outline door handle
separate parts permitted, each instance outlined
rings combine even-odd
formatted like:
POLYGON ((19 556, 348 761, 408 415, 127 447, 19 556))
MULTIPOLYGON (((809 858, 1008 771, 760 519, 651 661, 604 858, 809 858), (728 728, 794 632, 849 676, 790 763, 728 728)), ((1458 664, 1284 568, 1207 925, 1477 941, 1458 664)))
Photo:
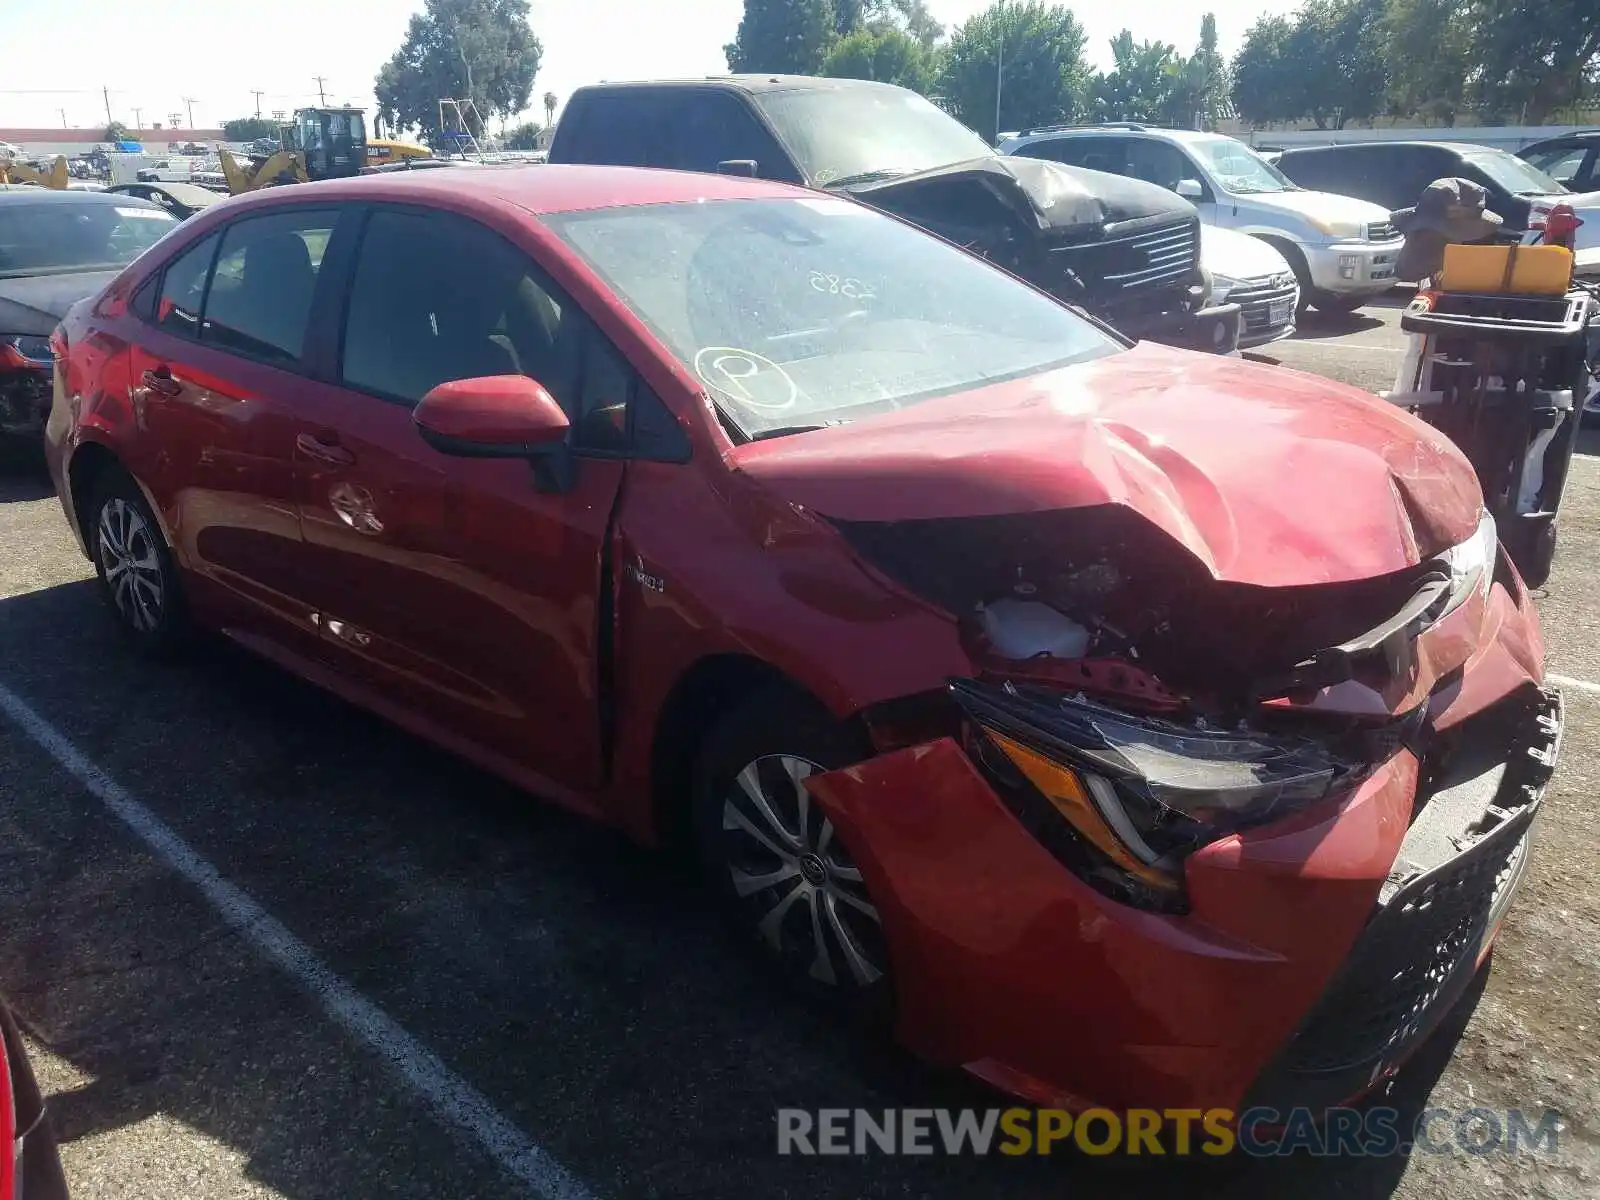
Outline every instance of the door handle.
POLYGON ((330 465, 352 465, 355 461, 355 455, 332 439, 332 435, 314 435, 307 432, 297 435, 296 442, 297 449, 309 458, 330 465))
POLYGON ((174 397, 181 393, 182 383, 173 376, 169 367, 165 363, 155 367, 144 370, 140 380, 147 390, 165 397, 174 397))

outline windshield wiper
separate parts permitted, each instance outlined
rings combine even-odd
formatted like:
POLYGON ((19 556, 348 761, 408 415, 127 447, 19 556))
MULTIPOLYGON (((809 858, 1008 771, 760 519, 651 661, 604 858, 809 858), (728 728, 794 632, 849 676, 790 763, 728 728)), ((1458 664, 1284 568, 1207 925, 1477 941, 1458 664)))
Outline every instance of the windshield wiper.
POLYGON ((900 177, 912 173, 907 170, 895 168, 887 168, 857 173, 828 181, 824 186, 830 189, 881 181, 900 177))

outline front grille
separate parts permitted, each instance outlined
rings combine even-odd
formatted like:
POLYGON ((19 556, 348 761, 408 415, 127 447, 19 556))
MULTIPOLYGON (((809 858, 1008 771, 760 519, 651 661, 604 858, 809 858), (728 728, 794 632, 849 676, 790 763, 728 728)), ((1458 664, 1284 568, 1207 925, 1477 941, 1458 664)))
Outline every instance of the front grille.
POLYGON ((1228 292, 1226 299, 1228 303, 1238 303, 1241 307, 1242 331, 1247 334, 1263 332, 1293 321, 1296 296, 1296 282, 1292 273, 1272 277, 1250 280, 1228 292), (1272 321, 1272 309, 1275 304, 1281 308, 1287 303, 1287 313, 1277 322, 1272 321))
POLYGON ((1387 241, 1395 239, 1400 236, 1394 226, 1388 221, 1370 223, 1367 227, 1367 238, 1371 241, 1387 241))
POLYGON ((1562 726, 1559 696, 1530 689, 1505 700, 1458 732, 1450 744, 1425 754, 1416 815, 1370 919, 1338 975, 1252 1091, 1251 1103, 1324 1107, 1346 1101, 1404 1058, 1429 1032, 1469 982, 1482 948, 1502 917, 1526 867, 1533 825, 1555 758, 1562 726))
POLYGON ((1199 246, 1198 221, 1185 219, 1161 227, 1125 237, 1110 238, 1096 243, 1057 247, 1052 251, 1063 266, 1077 276, 1091 294, 1126 294, 1160 289, 1184 281, 1197 267, 1199 246))

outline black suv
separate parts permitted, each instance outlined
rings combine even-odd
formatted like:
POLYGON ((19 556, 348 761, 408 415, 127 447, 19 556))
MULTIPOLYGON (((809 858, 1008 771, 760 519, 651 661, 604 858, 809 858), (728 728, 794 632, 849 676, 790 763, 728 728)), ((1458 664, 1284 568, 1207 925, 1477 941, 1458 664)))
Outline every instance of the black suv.
POLYGON ((1053 295, 1080 306, 1130 337, 1226 353, 1238 344, 1239 307, 1231 304, 1207 307, 1208 287, 1199 268, 1199 219, 1193 205, 1152 184, 1036 160, 1003 157, 951 116, 912 91, 876 82, 792 76, 725 76, 701 80, 605 84, 581 88, 570 96, 550 147, 549 162, 638 166, 751 175, 844 194, 903 218, 983 256, 1053 295))
POLYGON ((1395 211, 1415 205, 1429 182, 1446 177, 1463 177, 1483 186, 1489 193, 1488 208, 1503 218, 1501 236, 1510 242, 1522 239, 1534 211, 1546 211, 1566 194, 1563 186, 1523 159, 1498 149, 1468 143, 1391 141, 1286 149, 1276 161, 1278 169, 1302 187, 1358 197, 1395 211))

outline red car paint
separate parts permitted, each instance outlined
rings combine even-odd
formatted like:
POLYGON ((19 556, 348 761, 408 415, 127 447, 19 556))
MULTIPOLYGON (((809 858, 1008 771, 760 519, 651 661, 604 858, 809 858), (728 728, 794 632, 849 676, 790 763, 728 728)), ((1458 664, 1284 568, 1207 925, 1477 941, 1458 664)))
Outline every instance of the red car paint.
MULTIPOLYGON (((81 542, 75 475, 114 455, 142 486, 183 569, 194 616, 273 660, 551 799, 656 841, 677 799, 662 773, 677 700, 711 664, 755 662, 807 691, 842 720, 975 672, 952 618, 859 559, 827 518, 881 521, 1119 504, 1151 523, 1220 579, 1264 587, 1330 583, 1396 572, 1470 536, 1482 503, 1468 464, 1430 429, 1370 397, 1295 373, 1147 347, 833 429, 736 446, 715 418, 692 374, 537 217, 541 214, 615 205, 808 195, 735 177, 551 166, 516 171, 428 172, 274 189, 211 207, 70 318, 46 443, 58 494, 81 542), (500 232, 570 293, 675 416, 693 451, 688 463, 581 459, 570 492, 534 491, 525 461, 449 458, 422 443, 409 410, 167 335, 133 316, 128 297, 168 260, 235 217, 285 206, 379 201, 453 211, 500 232)), ((1358 787, 1280 822, 1226 837, 1193 854, 1184 872, 1193 908, 1181 916, 1131 909, 1088 888, 1024 830, 952 737, 938 735, 810 781, 866 876, 889 933, 901 1039, 919 1053, 1031 1098, 1147 1106, 1235 1106, 1356 943, 1406 830, 1419 788, 1417 758, 1400 748, 1358 787)), ((1391 679, 1343 683, 1300 701, 1305 708, 1369 715, 1403 713, 1426 698, 1441 730, 1488 711, 1542 676, 1536 617, 1514 573, 1425 632, 1391 679)))

